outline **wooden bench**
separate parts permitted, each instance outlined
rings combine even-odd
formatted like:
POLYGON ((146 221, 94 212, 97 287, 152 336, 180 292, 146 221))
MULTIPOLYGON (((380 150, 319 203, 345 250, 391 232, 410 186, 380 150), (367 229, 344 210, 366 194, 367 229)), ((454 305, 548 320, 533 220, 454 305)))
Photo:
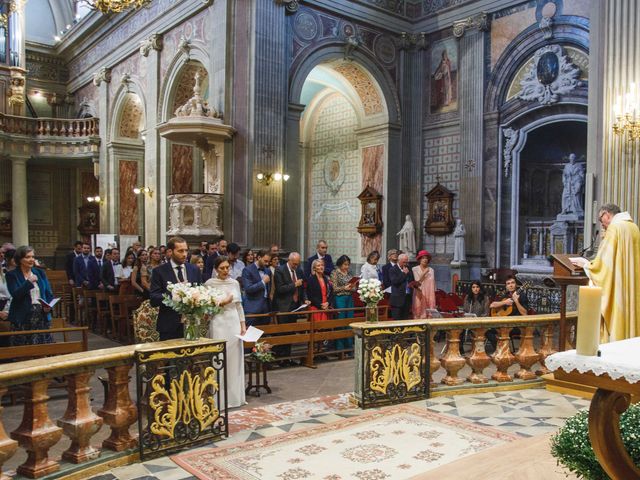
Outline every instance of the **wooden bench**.
POLYGON ((88 327, 63 327, 61 328, 55 328, 39 330, 0 332, 0 337, 10 337, 16 335, 27 335, 47 333, 62 333, 65 338, 64 341, 55 343, 14 346, 4 347, 0 348, 0 361, 29 359, 87 351, 88 349, 88 327), (67 335, 72 332, 81 332, 82 336, 82 340, 68 340, 67 335))

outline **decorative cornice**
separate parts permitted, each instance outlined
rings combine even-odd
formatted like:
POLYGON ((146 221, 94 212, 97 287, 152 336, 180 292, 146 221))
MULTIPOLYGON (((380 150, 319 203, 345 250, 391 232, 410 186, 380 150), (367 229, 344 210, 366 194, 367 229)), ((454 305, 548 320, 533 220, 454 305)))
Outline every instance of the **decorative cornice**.
POLYGON ((111 82, 111 69, 107 67, 102 67, 98 72, 94 73, 93 79, 93 83, 96 87, 100 86, 102 82, 109 83, 111 82))
POLYGON ((453 33, 456 38, 460 38, 465 35, 466 30, 474 28, 478 29, 480 31, 487 31, 489 28, 489 21, 488 16, 486 12, 483 12, 477 15, 461 20, 453 22, 453 33))
POLYGON ((163 49, 163 34, 155 33, 146 39, 140 42, 140 47, 139 51, 142 56, 147 57, 151 51, 151 50, 160 51, 163 49))

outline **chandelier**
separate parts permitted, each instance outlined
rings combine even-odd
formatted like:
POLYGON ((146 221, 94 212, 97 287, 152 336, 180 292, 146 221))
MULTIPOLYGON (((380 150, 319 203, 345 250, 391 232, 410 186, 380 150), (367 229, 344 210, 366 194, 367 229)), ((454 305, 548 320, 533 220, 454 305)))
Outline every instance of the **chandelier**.
POLYGON ((630 90, 623 96, 619 95, 614 106, 614 116, 615 120, 613 128, 614 133, 622 137, 625 136, 630 143, 640 138, 640 97, 635 83, 631 83, 630 90))
POLYGON ((104 14, 113 13, 119 13, 127 10, 140 8, 151 2, 151 0, 80 0, 91 8, 99 11, 104 14))

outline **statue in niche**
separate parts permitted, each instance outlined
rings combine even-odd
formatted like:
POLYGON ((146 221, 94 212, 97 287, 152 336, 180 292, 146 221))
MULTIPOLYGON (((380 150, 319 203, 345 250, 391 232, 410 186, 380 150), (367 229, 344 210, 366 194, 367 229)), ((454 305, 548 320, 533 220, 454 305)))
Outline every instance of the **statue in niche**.
POLYGON ((452 264, 459 264, 466 263, 465 242, 464 238, 466 234, 466 231, 461 219, 459 217, 456 221, 456 225, 454 231, 454 255, 453 259, 452 264))
POLYGON ((561 214, 573 214, 579 216, 584 216, 584 210, 582 204, 582 189, 584 185, 585 174, 583 165, 576 163, 576 155, 572 152, 569 156, 569 162, 564 166, 562 181, 563 181, 562 204, 562 210, 561 214))
POLYGON ((414 258, 416 251, 415 228, 410 215, 406 215, 404 224, 400 231, 396 235, 399 241, 399 249, 408 254, 410 258, 414 258))

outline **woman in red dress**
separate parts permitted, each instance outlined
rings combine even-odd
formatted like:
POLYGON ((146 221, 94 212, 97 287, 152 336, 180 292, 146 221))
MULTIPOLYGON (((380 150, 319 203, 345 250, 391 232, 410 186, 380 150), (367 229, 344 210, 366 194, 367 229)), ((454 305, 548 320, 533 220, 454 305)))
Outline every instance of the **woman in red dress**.
POLYGON ((317 259, 311 264, 311 274, 307 282, 307 298, 311 304, 310 309, 320 311, 312 315, 312 319, 316 321, 328 320, 328 314, 322 311, 330 309, 333 298, 333 289, 328 276, 324 274, 325 266, 323 260, 317 259))

